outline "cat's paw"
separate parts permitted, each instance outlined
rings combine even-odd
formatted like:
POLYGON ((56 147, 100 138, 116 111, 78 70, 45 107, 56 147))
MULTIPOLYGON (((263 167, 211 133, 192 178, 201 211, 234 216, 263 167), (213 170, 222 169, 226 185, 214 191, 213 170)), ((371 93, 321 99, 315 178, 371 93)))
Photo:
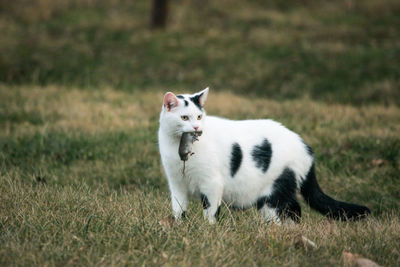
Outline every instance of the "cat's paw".
POLYGON ((203 216, 204 214, 204 220, 208 220, 208 222, 212 225, 216 223, 216 219, 215 216, 211 215, 211 212, 210 214, 209 209, 205 210, 204 210, 203 216))
POLYGON ((183 221, 185 218, 186 220, 186 211, 179 211, 177 212, 173 212, 173 216, 176 222, 179 223, 183 221))

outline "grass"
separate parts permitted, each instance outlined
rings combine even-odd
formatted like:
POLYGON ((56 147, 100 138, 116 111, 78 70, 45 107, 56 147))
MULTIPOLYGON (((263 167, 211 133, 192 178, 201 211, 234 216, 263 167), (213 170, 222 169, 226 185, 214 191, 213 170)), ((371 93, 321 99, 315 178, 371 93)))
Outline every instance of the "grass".
POLYGON ((170 88, 181 90, 211 86, 217 90, 231 90, 237 93, 279 99, 295 98, 305 96, 322 101, 348 103, 361 105, 367 103, 400 104, 399 78, 400 68, 399 32, 400 26, 400 4, 397 0, 335 1, 270 1, 210 1, 203 3, 196 1, 171 1, 171 14, 167 31, 149 31, 151 1, 97 0, 86 1, 72 0, 40 1, 0 1, 0 8, 4 15, 0 19, 1 38, 0 45, 0 81, 10 84, 60 85, 84 88, 110 87, 122 90, 137 91, 170 88))
POLYGON ((1 107, 0 158, 0 265, 7 265, 205 265, 298 265, 313 266, 324 263, 332 267, 342 263, 341 254, 344 249, 361 254, 385 266, 397 266, 399 258, 400 218, 398 207, 400 203, 398 170, 400 161, 400 109, 395 106, 370 105, 362 107, 340 104, 328 104, 307 99, 278 101, 262 98, 247 98, 228 92, 211 92, 207 105, 208 113, 239 119, 269 117, 281 121, 290 128, 300 133, 316 152, 319 181, 326 192, 339 199, 365 204, 374 212, 366 221, 348 223, 330 221, 315 213, 303 204, 303 222, 292 228, 265 224, 254 209, 233 212, 223 207, 221 221, 213 227, 203 220, 201 204, 196 199, 190 206, 187 220, 179 225, 168 223, 170 208, 168 190, 160 165, 157 144, 158 115, 163 92, 125 92, 108 89, 96 90, 85 90, 57 87, 2 86, 0 90, 1 107), (296 238, 300 233, 319 244, 314 252, 295 247, 296 238))
POLYGON ((365 256, 384 266, 398 266, 400 261, 400 173, 400 19, 400 2, 395 0, 281 1, 196 1, 171 0, 171 11, 167 31, 153 31, 149 29, 151 1, 105 0, 62 0, 12 1, 0 0, 0 266, 63 265, 246 265, 335 266, 344 264, 340 254, 345 250, 365 256), (179 224, 171 223, 168 188, 161 168, 157 143, 158 117, 164 91, 191 92, 211 86, 207 107, 208 113, 234 119, 273 118, 299 133, 315 151, 319 183, 325 192, 338 199, 367 205, 373 214, 364 221, 347 223, 327 220, 304 205, 301 223, 293 227, 267 225, 254 209, 233 212, 223 207, 221 220, 214 227, 203 221, 201 204, 196 199, 190 205, 187 220, 179 224), (296 246, 298 234, 317 242, 317 250, 306 250, 296 246))

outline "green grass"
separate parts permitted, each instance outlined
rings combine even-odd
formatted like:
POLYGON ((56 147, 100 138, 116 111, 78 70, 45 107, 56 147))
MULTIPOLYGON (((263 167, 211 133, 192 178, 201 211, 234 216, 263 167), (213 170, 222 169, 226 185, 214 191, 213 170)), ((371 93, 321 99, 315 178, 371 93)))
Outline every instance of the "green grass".
POLYGON ((226 90, 277 99, 295 98, 305 96, 324 101, 358 104, 373 103, 400 104, 399 76, 400 70, 400 4, 397 0, 335 1, 277 1, 210 1, 203 3, 196 1, 172 1, 169 24, 167 31, 149 31, 151 1, 114 1, 42 0, 38 1, 0 1, 0 8, 4 14, 0 19, 2 34, 0 45, 0 80, 6 83, 21 84, 77 86, 86 88, 109 87, 132 91, 171 89, 203 88, 209 85, 218 90, 226 90))
POLYGON ((303 203, 303 217, 301 223, 293 228, 266 224, 255 210, 233 211, 223 207, 221 221, 212 227, 202 217, 202 208, 198 200, 194 200, 190 206, 187 220, 178 225, 168 223, 171 214, 168 189, 160 164, 157 143, 158 115, 163 92, 124 92, 112 90, 81 90, 58 87, 12 87, 2 86, 0 92, 1 105, 0 113, 0 194, 0 265, 156 265, 160 264, 175 265, 297 265, 314 266, 323 263, 334 267, 342 263, 341 254, 344 249, 360 254, 386 266, 396 266, 399 260, 400 216, 398 212, 400 201, 399 173, 400 153, 400 110, 397 106, 386 107, 375 105, 356 108, 350 105, 328 104, 305 99, 278 101, 261 98, 247 98, 227 92, 211 92, 207 104, 208 113, 237 119, 270 117, 280 121, 301 134, 316 152, 318 177, 322 188, 332 196, 339 199, 364 204, 371 208, 372 216, 364 221, 347 223, 330 221, 312 211, 303 203), (318 247, 314 252, 295 247, 299 233, 318 243, 318 247))
POLYGON ((395 0, 335 1, 230 1, 171 1, 170 19, 166 31, 153 31, 149 29, 151 1, 105 0, 70 0, 0 1, 0 266, 82 265, 207 265, 336 266, 344 264, 341 255, 344 250, 360 254, 384 266, 398 266, 400 259, 400 134, 400 2, 395 0), (164 91, 193 92, 211 86, 206 108, 208 113, 234 119, 273 118, 300 134, 315 151, 318 179, 324 191, 337 199, 367 205, 373 214, 364 221, 347 223, 327 220, 304 205, 301 223, 293 227, 270 225, 264 222, 255 209, 244 211, 232 211, 223 207, 221 220, 213 227, 203 220, 201 205, 197 199, 190 204, 187 221, 172 224, 167 183, 162 171, 157 144, 158 117, 164 91), (296 240, 301 234, 316 242, 319 248, 311 251, 296 247, 296 240))

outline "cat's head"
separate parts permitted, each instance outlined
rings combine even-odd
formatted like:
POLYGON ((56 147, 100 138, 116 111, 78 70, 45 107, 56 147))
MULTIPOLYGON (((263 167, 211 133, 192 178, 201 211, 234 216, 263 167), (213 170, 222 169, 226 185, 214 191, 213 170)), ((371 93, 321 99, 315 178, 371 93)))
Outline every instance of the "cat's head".
POLYGON ((203 126, 206 114, 203 107, 207 98, 209 87, 197 93, 191 95, 187 94, 176 95, 171 92, 167 92, 164 97, 162 109, 160 116, 160 125, 164 131, 166 131, 170 134, 180 136, 185 132, 203 131, 203 126))

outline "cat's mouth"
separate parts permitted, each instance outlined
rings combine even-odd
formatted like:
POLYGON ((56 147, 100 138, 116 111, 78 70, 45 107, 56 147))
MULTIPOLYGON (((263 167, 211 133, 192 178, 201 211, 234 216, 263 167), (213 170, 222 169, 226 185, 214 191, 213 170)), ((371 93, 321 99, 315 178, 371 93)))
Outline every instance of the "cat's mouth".
POLYGON ((198 135, 198 137, 202 135, 203 131, 195 131, 193 132, 197 137, 198 135))

